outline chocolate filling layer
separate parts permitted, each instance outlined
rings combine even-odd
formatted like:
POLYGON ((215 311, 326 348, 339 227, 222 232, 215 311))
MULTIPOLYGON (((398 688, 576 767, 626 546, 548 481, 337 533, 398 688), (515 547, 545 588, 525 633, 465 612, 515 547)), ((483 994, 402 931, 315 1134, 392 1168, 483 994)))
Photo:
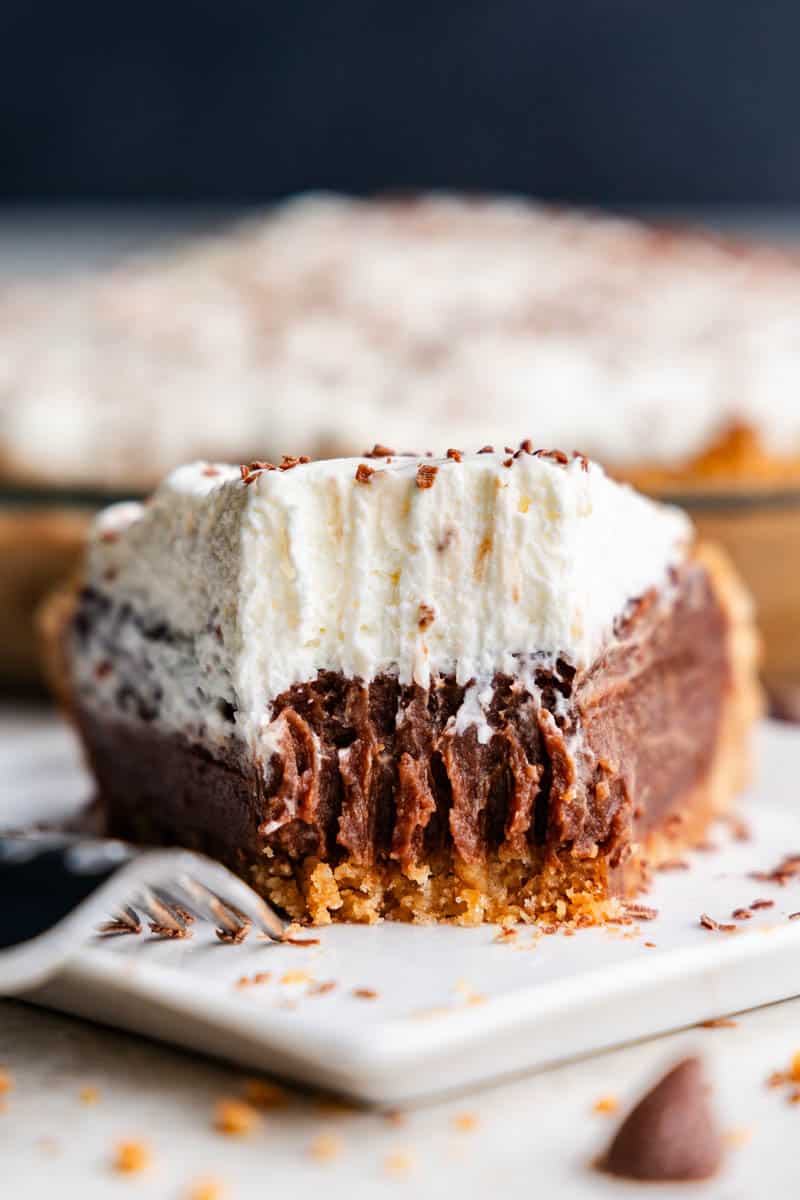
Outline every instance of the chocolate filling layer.
MULTIPOLYGON (((584 672, 559 661, 553 670, 538 670, 529 689, 517 678, 496 674, 482 737, 476 724, 455 733, 455 720, 466 691, 451 677, 438 677, 428 692, 384 674, 367 684, 329 672, 294 686, 273 703, 281 740, 269 763, 255 761, 233 735, 224 750, 158 727, 147 679, 123 681, 125 712, 102 712, 78 699, 78 718, 114 834, 200 846, 227 860, 298 861, 310 856, 335 863, 344 859, 367 866, 391 860, 408 873, 444 848, 468 863, 479 863, 495 853, 524 860, 532 851, 589 860, 602 855, 612 869, 624 861, 631 845, 673 818, 702 785, 714 756, 729 672, 725 618, 703 566, 690 562, 670 584, 669 595, 647 594, 621 623, 605 654, 584 672)), ((103 608, 95 595, 85 597, 72 624, 79 642, 103 608)))

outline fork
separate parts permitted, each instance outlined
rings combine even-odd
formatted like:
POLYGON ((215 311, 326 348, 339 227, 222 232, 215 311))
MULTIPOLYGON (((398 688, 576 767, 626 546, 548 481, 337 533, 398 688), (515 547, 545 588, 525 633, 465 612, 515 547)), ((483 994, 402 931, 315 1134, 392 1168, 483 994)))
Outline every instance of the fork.
POLYGON ((183 849, 146 849, 118 840, 45 832, 0 837, 0 994, 10 995, 30 989, 53 975, 92 933, 118 934, 138 932, 141 928, 140 912, 150 921, 152 929, 165 937, 187 937, 188 926, 198 917, 215 921, 221 940, 239 941, 253 925, 271 940, 282 941, 286 928, 284 921, 247 884, 222 865, 201 854, 183 849))

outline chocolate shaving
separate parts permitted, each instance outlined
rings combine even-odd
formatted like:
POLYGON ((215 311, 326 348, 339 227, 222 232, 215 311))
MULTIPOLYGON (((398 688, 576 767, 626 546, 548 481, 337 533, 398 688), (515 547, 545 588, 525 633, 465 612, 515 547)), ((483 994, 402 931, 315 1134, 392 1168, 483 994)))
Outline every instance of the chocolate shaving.
POLYGON ((307 456, 302 456, 296 457, 284 455, 278 469, 282 471, 287 471, 292 469, 299 465, 307 464, 312 460, 307 456))
POLYGON ((118 912, 113 918, 99 926, 98 931, 101 935, 110 936, 132 934, 137 935, 142 932, 142 922, 134 909, 127 907, 118 912))
POLYGON ((708 1179, 716 1173, 721 1164, 723 1147, 722 1139, 710 1101, 701 1063, 698 1058, 688 1058, 675 1066, 641 1099, 619 1128, 605 1156, 598 1164, 599 1168, 619 1177, 644 1181, 676 1182, 708 1179))
POLYGON ((533 445, 531 439, 527 438, 520 442, 519 447, 519 451, 531 455, 533 452, 533 445))
POLYGON ((654 920, 658 915, 658 909, 637 903, 629 903, 625 905, 626 915, 639 920, 654 920))
POLYGON ((539 449, 533 452, 535 457, 552 459, 562 465, 566 465, 569 461, 567 456, 563 451, 555 449, 551 450, 539 449))
POLYGON ((479 454, 489 454, 494 453, 494 447, 487 444, 481 448, 476 452, 479 454))
POLYGON ((362 988, 353 989, 353 995, 358 998, 367 999, 374 999, 378 998, 379 994, 376 990, 369 988, 362 988))
POLYGON ((705 913, 700 915, 699 924, 704 928, 711 930, 717 930, 719 927, 717 922, 712 917, 705 913))
POLYGON ((433 485, 439 469, 435 466, 424 464, 420 464, 417 471, 416 480, 416 486, 420 489, 430 489, 433 485))
POLYGON ((796 854, 787 855, 776 867, 769 871, 756 871, 750 873, 750 877, 763 882, 771 882, 783 886, 791 879, 800 874, 800 855, 796 854))
POLYGON ((770 899, 759 898, 750 903, 750 910, 760 910, 774 907, 775 902, 770 899))
POLYGON ((395 455, 396 451, 379 443, 375 443, 371 451, 364 454, 363 457, 372 459, 390 457, 395 455))
POLYGON ((731 913, 733 920, 744 920, 751 919, 752 913, 748 908, 737 908, 731 913))
POLYGON ((152 933, 159 938, 169 940, 177 940, 189 938, 193 935, 190 930, 184 927, 177 925, 171 925, 161 924, 154 921, 149 923, 149 928, 152 933))
POLYGON ((503 467, 510 468, 513 464, 513 456, 503 460, 502 465, 503 467))
POLYGON ((363 463, 360 463, 355 472, 355 481, 362 484, 370 484, 372 477, 375 473, 374 469, 363 463))
POLYGON ((462 451, 455 449, 449 448, 446 453, 447 458, 460 463, 463 456, 462 451))
POLYGON ((589 458, 584 454, 577 451, 573 451, 572 458, 580 463, 580 469, 585 472, 589 472, 589 458))
POLYGON ((248 921, 233 928, 225 928, 219 927, 215 930, 216 935, 220 942, 227 944, 241 944, 247 936, 252 924, 248 921))
POLYGON ((245 486, 249 486, 259 475, 263 471, 272 471, 277 469, 274 464, 265 461, 257 460, 247 465, 243 463, 240 467, 241 479, 245 486))

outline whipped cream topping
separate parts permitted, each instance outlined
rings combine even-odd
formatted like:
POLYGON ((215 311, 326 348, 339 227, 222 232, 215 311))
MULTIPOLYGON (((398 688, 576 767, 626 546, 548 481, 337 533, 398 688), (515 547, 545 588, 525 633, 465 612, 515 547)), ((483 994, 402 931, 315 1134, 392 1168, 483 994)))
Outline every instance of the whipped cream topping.
POLYGON ((96 520, 88 555, 87 584, 112 602, 92 648, 75 653, 75 669, 98 705, 112 702, 114 684, 96 665, 108 652, 108 621, 131 663, 143 658, 156 680, 160 719, 172 727, 222 731, 226 709, 235 709, 238 732, 263 752, 269 748, 271 702, 292 685, 330 670, 367 681, 386 671, 427 688, 433 676, 452 673, 469 687, 460 722, 480 722, 496 671, 520 675, 560 658, 584 667, 602 650, 633 599, 666 583, 670 568, 683 560, 692 535, 689 520, 678 510, 656 504, 608 478, 601 468, 584 460, 502 452, 450 458, 387 457, 320 461, 285 469, 255 470, 244 481, 238 468, 200 463, 178 469, 165 480, 149 503, 112 506, 96 520))
POLYGON ((574 446, 611 465, 681 462, 707 447, 732 422, 746 422, 779 454, 800 453, 800 262, 765 246, 732 247, 713 239, 649 228, 637 222, 547 209, 512 199, 474 201, 439 195, 397 204, 312 195, 218 237, 200 240, 167 257, 128 262, 94 280, 28 286, 0 295, 0 446, 17 469, 67 482, 146 486, 187 457, 250 457, 253 453, 329 455, 360 453, 374 435, 399 449, 435 450, 536 436, 537 444, 574 446))

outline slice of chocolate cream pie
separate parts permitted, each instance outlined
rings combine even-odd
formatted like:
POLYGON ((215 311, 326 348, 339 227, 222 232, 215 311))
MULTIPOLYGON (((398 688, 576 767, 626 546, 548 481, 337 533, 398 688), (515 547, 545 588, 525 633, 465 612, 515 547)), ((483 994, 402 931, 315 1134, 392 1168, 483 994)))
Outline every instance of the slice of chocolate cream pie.
POLYGON ((362 459, 234 466, 200 463, 175 470, 146 504, 119 504, 99 515, 90 541, 83 585, 62 630, 70 703, 90 760, 112 834, 202 848, 230 864, 290 917, 323 923, 334 920, 595 921, 610 915, 647 880, 648 867, 701 839, 711 819, 725 809, 747 778, 749 731, 759 706, 749 602, 722 556, 695 544, 687 517, 612 481, 584 456, 533 450, 526 443, 516 452, 449 453, 445 459, 394 455, 380 447, 362 459))

